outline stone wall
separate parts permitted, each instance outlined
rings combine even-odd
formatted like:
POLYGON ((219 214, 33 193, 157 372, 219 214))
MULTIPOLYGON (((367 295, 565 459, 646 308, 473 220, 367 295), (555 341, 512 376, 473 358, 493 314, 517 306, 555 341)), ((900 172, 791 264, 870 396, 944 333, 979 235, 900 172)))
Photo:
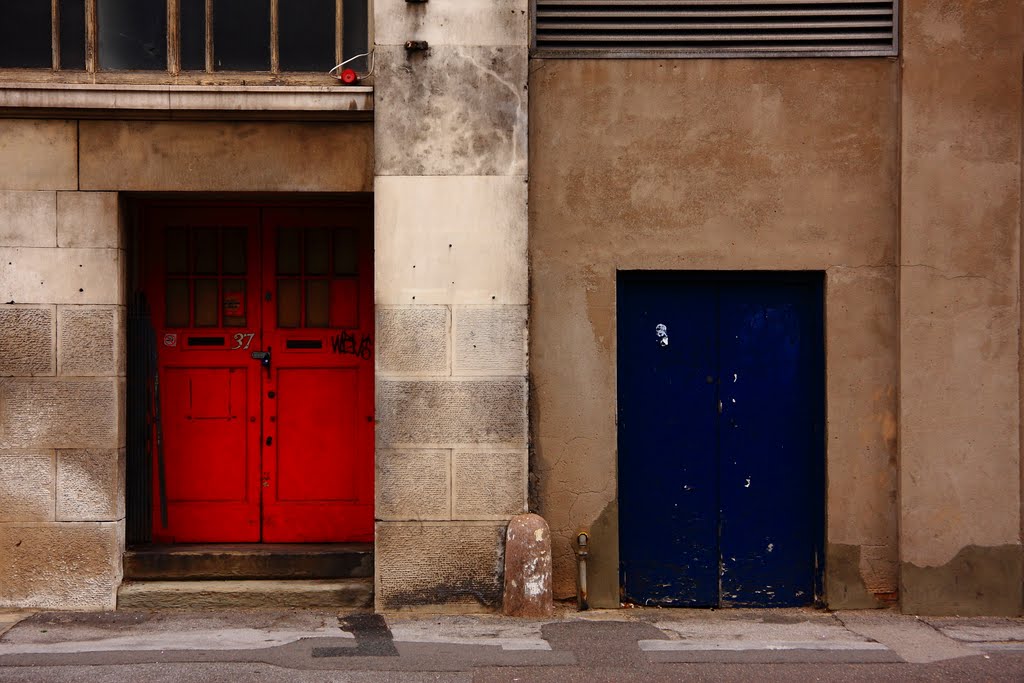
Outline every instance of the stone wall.
POLYGON ((78 153, 76 121, 0 121, 0 606, 76 609, 112 608, 121 573, 120 557, 124 539, 124 435, 125 317, 122 270, 125 258, 120 236, 117 193, 78 191, 78 153))
POLYGON ((373 184, 372 126, 368 123, 90 120, 77 121, 0 119, 0 606, 71 609, 113 609, 124 547, 125 343, 125 234, 120 213, 122 192, 369 192, 373 184))
POLYGON ((377 466, 376 599, 378 609, 418 608, 477 609, 501 605, 502 529, 509 518, 527 508, 527 149, 527 89, 528 1, 520 0, 436 0, 423 4, 381 0, 375 4, 375 154, 377 353, 377 466), (427 52, 406 52, 408 40, 427 40, 427 52))

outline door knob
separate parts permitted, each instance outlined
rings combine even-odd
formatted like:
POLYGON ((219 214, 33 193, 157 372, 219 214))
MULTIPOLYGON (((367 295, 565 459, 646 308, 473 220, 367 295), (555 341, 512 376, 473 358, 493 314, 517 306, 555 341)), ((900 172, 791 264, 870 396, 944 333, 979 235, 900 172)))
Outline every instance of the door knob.
POLYGON ((269 350, 265 351, 256 351, 251 353, 252 358, 260 361, 263 367, 269 369, 271 361, 271 354, 269 350))

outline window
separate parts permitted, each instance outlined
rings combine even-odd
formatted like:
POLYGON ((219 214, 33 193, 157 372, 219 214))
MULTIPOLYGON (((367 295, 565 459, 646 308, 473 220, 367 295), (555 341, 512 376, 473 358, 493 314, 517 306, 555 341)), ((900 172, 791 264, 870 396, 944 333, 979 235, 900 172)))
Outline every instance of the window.
POLYGON ((561 57, 772 57, 832 56, 891 56, 897 53, 897 0, 691 0, 535 0, 534 49, 540 56, 561 57))
POLYGON ((0 0, 0 68, 27 68, 72 71, 165 71, 175 74, 182 72, 325 72, 343 60, 368 51, 368 0, 0 0))

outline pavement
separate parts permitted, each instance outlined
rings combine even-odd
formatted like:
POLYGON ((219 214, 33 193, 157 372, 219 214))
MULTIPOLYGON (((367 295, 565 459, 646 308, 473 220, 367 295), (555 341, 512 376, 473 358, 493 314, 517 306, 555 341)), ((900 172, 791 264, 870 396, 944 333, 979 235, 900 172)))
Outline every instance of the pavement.
POLYGON ((734 610, 629 609, 577 612, 563 605, 551 619, 520 619, 489 615, 376 615, 364 611, 310 610, 181 610, 96 612, 0 611, 0 681, 134 681, 186 683, 193 681, 345 681, 354 683, 388 681, 504 682, 509 681, 664 681, 689 680, 741 681, 778 680, 862 681, 953 680, 1024 681, 1024 619, 996 618, 913 617, 886 610, 829 612, 811 609, 734 610))

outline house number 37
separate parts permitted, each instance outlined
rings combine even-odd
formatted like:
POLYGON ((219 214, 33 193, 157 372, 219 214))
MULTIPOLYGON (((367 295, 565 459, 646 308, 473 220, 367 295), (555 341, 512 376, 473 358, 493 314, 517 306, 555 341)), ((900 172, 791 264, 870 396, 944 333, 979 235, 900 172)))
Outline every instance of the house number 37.
POLYGON ((233 338, 235 344, 230 350, 248 350, 255 335, 255 333, 236 333, 233 338))

